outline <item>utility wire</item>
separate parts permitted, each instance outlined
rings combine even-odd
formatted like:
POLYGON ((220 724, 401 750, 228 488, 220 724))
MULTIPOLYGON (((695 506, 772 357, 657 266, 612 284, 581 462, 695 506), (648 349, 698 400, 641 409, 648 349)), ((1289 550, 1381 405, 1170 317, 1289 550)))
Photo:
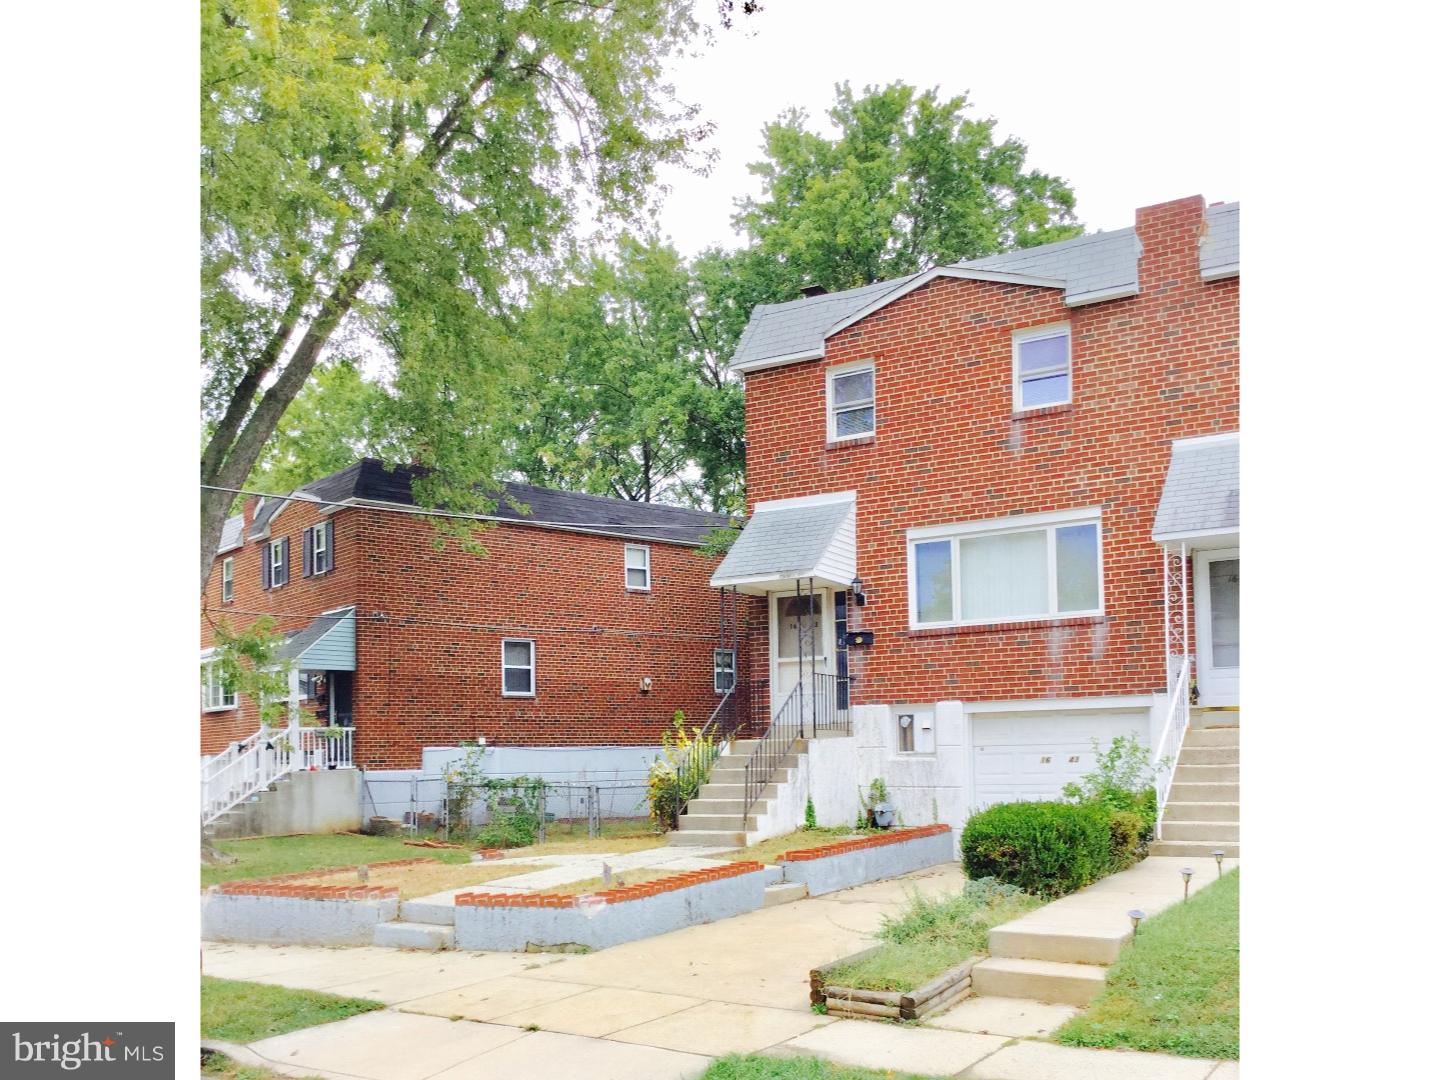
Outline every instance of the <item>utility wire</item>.
MULTIPOLYGON (((239 495, 256 496, 275 501, 295 501, 323 507, 349 508, 424 517, 496 522, 564 528, 622 529, 648 532, 660 529, 685 528, 714 529, 728 527, 726 523, 648 523, 551 521, 520 517, 454 512, 366 502, 322 500, 313 495, 295 493, 283 495, 240 488, 201 484, 202 489, 239 495)), ((743 523, 743 517, 731 516, 729 520, 743 523)), ((664 504, 636 504, 634 505, 660 506, 664 504)), ((684 508, 663 507, 680 510, 684 508)))

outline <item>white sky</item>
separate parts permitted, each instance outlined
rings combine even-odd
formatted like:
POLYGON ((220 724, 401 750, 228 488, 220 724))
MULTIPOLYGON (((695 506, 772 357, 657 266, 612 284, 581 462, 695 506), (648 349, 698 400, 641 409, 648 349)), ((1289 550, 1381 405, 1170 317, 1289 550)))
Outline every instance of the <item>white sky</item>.
MULTIPOLYGON (((715 243, 734 245, 732 198, 759 188, 744 166, 759 157, 761 127, 790 105, 803 107, 819 128, 836 84, 849 79, 854 89, 901 80, 923 89, 937 85, 944 96, 967 92, 974 116, 997 118, 997 139, 1013 134, 1029 145, 1028 165, 1067 178, 1077 195, 1077 214, 1089 231, 1131 226, 1136 207, 1199 193, 1211 202, 1241 199, 1241 156, 1235 137, 1240 99, 1232 69, 1239 61, 1232 47, 1238 5, 990 3, 932 0, 766 0, 763 13, 737 20, 737 30, 716 32, 716 44, 702 56, 676 61, 674 80, 680 100, 702 104, 704 117, 718 126, 710 144, 721 153, 708 178, 671 170, 663 178, 673 189, 660 211, 660 227, 686 255, 715 243)), ((710 0, 697 0, 699 13, 709 15, 710 0)))

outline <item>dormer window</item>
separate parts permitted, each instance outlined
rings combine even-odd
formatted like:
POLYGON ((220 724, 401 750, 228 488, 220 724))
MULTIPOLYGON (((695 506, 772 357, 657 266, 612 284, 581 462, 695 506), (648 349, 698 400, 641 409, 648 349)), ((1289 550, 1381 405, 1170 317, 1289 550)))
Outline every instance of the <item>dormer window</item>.
POLYGON ((860 363, 838 366, 827 370, 827 437, 830 442, 843 441, 873 436, 876 430, 875 403, 875 370, 872 362, 865 361, 860 363))
POLYGON ((1070 330, 1068 324, 1058 324, 1017 331, 1012 338, 1013 355, 1014 411, 1019 412, 1070 403, 1072 396, 1070 330))

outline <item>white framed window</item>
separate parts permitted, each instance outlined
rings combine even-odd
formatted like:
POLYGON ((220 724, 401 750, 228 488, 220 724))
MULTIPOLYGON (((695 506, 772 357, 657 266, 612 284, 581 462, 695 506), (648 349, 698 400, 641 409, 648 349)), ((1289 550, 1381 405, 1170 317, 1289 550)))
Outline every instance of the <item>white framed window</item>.
POLYGON ((971 625, 1103 614, 1103 568, 1099 508, 909 530, 908 537, 908 567, 911 628, 971 625))
POLYGON ((325 574, 333 568, 333 522, 325 521, 306 529, 305 546, 305 564, 304 572, 306 576, 315 576, 325 574))
POLYGON ((894 711, 897 736, 897 749, 899 753, 933 754, 935 750, 934 711, 930 709, 907 706, 897 706, 894 711))
POLYGON ((502 639, 502 695, 508 697, 535 697, 535 644, 532 639, 502 639))
POLYGON ((234 556, 225 558, 222 562, 222 580, 221 584, 222 602, 227 603, 232 602, 234 598, 234 556))
POLYGON ((1070 403, 1072 396, 1071 339, 1069 324, 1056 324, 1017 331, 1012 335, 1014 401, 1014 411, 1018 412, 1070 403))
POLYGON ((634 545, 626 544, 624 553, 626 589, 636 591, 649 591, 651 586, 650 549, 647 545, 634 545))
POLYGON ((735 684, 735 663, 736 659, 735 650, 731 649, 715 649, 713 655, 714 691, 720 695, 733 688, 735 684))
POLYGON ((236 705, 236 694, 234 688, 226 686, 221 676, 221 668, 218 661, 202 661, 201 673, 202 677, 202 709, 208 712, 234 709, 236 705))
POLYGON ((288 537, 270 541, 267 551, 269 573, 268 577, 269 587, 274 588, 285 585, 288 581, 288 554, 289 548, 288 537))
POLYGON ((873 436, 876 430, 875 405, 875 371, 873 362, 865 361, 829 368, 826 373, 827 419, 827 440, 834 442, 873 436))

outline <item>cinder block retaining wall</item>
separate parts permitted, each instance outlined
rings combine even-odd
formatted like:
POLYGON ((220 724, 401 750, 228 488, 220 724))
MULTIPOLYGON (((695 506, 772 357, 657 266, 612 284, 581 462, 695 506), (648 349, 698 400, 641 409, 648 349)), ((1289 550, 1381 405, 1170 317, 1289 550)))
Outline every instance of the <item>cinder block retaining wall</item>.
POLYGON ((778 860, 783 867, 785 881, 805 884, 812 897, 955 860, 955 846, 952 831, 949 825, 937 824, 928 826, 897 830, 808 849, 786 852, 778 860))
MULTIPOLYGON (((400 899, 397 888, 362 885, 329 885, 301 884, 309 879, 356 873, 358 866, 346 866, 275 876, 266 879, 226 881, 202 897, 202 937, 207 940, 264 943, 343 945, 372 945, 375 924, 396 919, 400 899)), ((371 863, 371 869, 438 862, 429 857, 371 863)))
POLYGON ((528 946, 581 945, 598 949, 756 910, 763 905, 766 874, 759 862, 737 862, 726 866, 676 875, 651 882, 605 891, 583 900, 575 895, 463 893, 455 897, 455 945, 460 949, 522 951, 528 946))

